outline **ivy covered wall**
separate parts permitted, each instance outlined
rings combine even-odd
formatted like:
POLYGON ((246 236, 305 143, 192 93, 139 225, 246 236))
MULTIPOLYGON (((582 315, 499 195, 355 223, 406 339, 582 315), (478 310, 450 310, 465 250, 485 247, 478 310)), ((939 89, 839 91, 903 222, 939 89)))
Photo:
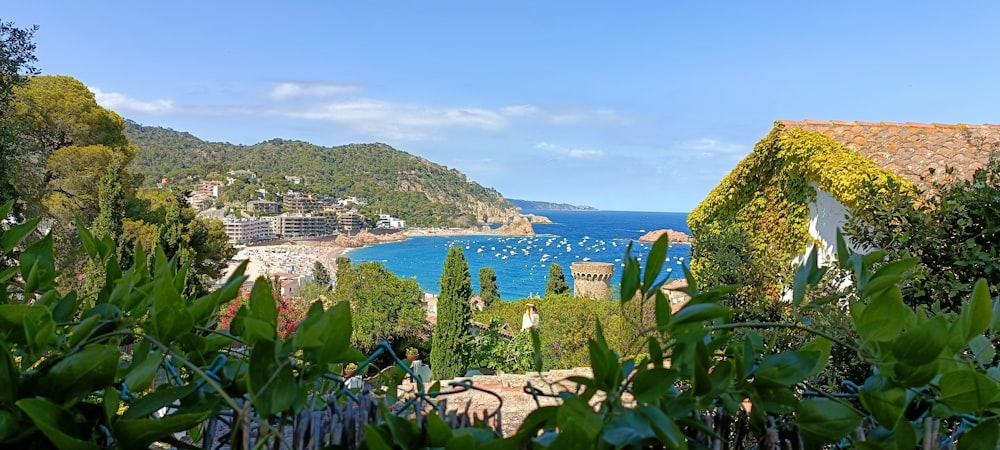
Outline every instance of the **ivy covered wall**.
POLYGON ((816 186, 849 208, 862 208, 890 195, 899 195, 889 187, 888 180, 896 180, 908 191, 913 189, 912 185, 898 176, 879 167, 869 159, 845 145, 817 132, 800 129, 777 122, 771 132, 755 146, 754 151, 738 164, 688 216, 688 224, 695 236, 691 267, 700 282, 709 285, 717 283, 745 285, 737 295, 745 300, 779 299, 783 286, 790 285, 793 258, 804 251, 813 240, 809 232, 810 211, 809 204, 816 199, 816 186), (867 199, 860 187, 871 182, 883 186, 867 199))

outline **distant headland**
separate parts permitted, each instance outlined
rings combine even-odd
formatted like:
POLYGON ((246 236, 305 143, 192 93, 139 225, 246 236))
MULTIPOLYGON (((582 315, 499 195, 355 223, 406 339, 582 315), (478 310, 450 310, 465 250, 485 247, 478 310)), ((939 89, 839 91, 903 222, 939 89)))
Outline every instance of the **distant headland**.
POLYGON ((573 205, 569 204, 540 201, 535 201, 514 199, 506 198, 507 201, 518 209, 541 210, 552 210, 575 211, 598 211, 598 209, 587 205, 573 205))

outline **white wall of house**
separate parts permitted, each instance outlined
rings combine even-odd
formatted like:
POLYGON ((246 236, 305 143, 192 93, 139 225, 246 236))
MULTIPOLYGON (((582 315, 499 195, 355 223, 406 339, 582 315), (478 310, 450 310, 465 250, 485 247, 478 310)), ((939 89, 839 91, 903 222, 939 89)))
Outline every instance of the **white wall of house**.
MULTIPOLYGON (((830 193, 819 189, 815 183, 810 183, 817 192, 815 201, 809 204, 810 213, 809 232, 812 239, 820 244, 819 265, 827 264, 836 259, 837 229, 843 229, 847 222, 848 209, 830 193)), ((810 243, 805 253, 794 258, 796 265, 804 262, 815 243, 810 243)))

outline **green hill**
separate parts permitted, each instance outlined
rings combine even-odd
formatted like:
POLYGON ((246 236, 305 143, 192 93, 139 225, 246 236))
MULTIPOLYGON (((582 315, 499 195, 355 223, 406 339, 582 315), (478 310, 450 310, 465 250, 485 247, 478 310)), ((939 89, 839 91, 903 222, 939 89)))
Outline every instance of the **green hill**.
POLYGON ((353 196, 365 198, 371 210, 380 210, 406 220, 410 226, 455 226, 466 227, 486 223, 505 223, 518 213, 495 189, 486 188, 470 180, 462 173, 380 143, 323 147, 301 141, 275 139, 248 146, 204 141, 190 134, 165 128, 144 126, 127 120, 125 134, 140 149, 130 169, 144 176, 148 186, 165 177, 170 184, 185 186, 195 180, 207 177, 210 171, 216 170, 224 176, 229 170, 251 170, 260 178, 250 188, 232 187, 239 195, 224 197, 236 201, 245 201, 250 194, 262 185, 269 193, 282 193, 290 189, 320 196, 348 197, 353 196), (301 177, 302 184, 293 184, 286 176, 301 177))
POLYGON ((507 201, 517 208, 519 209, 542 210, 584 211, 596 211, 599 209, 586 205, 576 205, 561 203, 557 203, 542 201, 538 201, 515 199, 508 198, 507 201))

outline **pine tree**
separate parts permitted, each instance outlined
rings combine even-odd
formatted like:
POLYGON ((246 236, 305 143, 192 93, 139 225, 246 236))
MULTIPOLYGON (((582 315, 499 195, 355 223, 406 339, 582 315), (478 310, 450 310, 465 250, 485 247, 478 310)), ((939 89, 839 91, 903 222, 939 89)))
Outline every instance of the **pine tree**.
POLYGON ((446 259, 440 283, 441 287, 437 305, 437 320, 432 341, 430 360, 434 379, 449 379, 464 375, 467 364, 466 347, 471 338, 469 327, 472 313, 469 302, 472 293, 470 272, 467 261, 460 247, 451 247, 446 259))
POLYGON ((568 294, 570 289, 565 277, 562 267, 558 263, 553 263, 550 265, 549 278, 546 288, 545 296, 563 294, 568 294))
POLYGON ((331 288, 331 278, 330 274, 323 263, 319 261, 315 261, 313 268, 313 279, 315 283, 327 288, 331 288))
POLYGON ((480 291, 479 295, 483 303, 483 307, 488 307, 501 299, 498 292, 498 287, 496 283, 496 275, 493 269, 488 267, 480 268, 479 275, 479 279, 480 291))

